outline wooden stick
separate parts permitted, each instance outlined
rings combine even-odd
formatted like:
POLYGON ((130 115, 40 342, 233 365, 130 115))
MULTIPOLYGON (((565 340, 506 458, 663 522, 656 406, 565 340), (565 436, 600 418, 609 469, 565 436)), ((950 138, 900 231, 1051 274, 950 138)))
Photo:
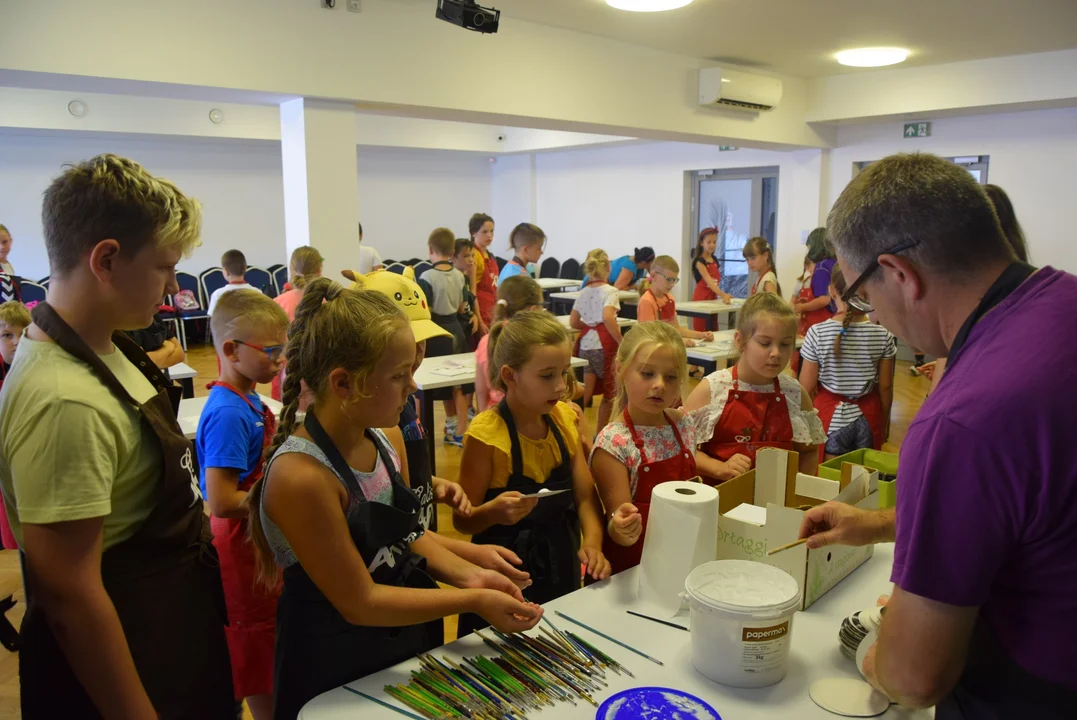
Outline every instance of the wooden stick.
POLYGON ((767 555, 769 556, 800 545, 807 542, 808 538, 803 538, 798 540, 778 547, 768 551, 767 555))

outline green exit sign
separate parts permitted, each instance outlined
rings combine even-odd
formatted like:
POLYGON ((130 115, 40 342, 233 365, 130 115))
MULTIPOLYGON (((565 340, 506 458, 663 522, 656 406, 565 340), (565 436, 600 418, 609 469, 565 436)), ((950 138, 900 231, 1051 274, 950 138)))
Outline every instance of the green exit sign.
POLYGON ((913 123, 905 123, 903 136, 906 138, 922 138, 931 136, 931 122, 915 122, 913 123))
POLYGON ((734 151, 738 149, 737 147, 733 146, 724 145, 720 145, 719 147, 719 151, 734 151))

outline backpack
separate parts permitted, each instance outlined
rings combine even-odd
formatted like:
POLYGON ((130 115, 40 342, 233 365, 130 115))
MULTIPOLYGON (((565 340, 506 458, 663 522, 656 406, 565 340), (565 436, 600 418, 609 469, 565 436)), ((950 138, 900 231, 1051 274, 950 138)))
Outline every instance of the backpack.
POLYGON ((192 290, 182 290, 173 295, 173 302, 176 309, 180 311, 187 311, 200 310, 201 307, 192 290))

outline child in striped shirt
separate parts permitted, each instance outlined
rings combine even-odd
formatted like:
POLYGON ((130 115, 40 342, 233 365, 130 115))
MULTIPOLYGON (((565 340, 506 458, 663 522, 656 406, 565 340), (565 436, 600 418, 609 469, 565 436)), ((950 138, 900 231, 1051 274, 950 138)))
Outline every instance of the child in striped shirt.
POLYGON ((829 459, 863 448, 880 449, 888 434, 890 411, 893 399, 893 383, 896 341, 893 335, 882 326, 871 323, 866 314, 858 313, 840 300, 847 287, 839 267, 834 267, 829 292, 839 311, 831 319, 812 326, 808 331, 801 352, 803 363, 799 379, 805 390, 814 397, 814 405, 827 433, 827 443, 820 448, 822 458, 829 459))

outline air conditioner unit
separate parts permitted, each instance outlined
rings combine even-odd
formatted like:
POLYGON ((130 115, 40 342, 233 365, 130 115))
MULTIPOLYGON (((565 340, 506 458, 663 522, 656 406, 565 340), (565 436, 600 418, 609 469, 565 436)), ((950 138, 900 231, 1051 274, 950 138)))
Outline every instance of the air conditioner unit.
POLYGON ((699 69, 699 106, 718 106, 751 111, 768 111, 773 109, 779 104, 782 94, 782 82, 775 78, 716 67, 699 69))

